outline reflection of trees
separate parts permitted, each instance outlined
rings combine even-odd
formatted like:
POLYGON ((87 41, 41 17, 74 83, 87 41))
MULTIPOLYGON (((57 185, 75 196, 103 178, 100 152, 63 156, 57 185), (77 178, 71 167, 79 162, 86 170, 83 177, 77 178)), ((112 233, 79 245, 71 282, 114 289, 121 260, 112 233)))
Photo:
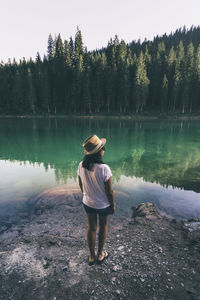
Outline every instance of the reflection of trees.
POLYGON ((143 151, 143 156, 134 156, 132 155, 127 157, 120 162, 113 163, 112 166, 113 173, 115 174, 115 169, 117 169, 117 177, 119 177, 118 169, 117 165, 121 164, 121 174, 127 176, 131 176, 142 177, 146 181, 159 183, 166 187, 170 185, 174 187, 180 187, 186 189, 190 189, 200 193, 200 154, 198 149, 193 149, 193 152, 189 152, 187 157, 185 157, 185 151, 179 152, 175 152, 173 156, 169 155, 167 151, 163 151, 160 157, 157 152, 150 160, 147 151, 143 151), (180 155, 184 159, 180 160, 180 155))
POLYGON ((49 168, 54 168, 57 181, 66 182, 68 178, 77 178, 76 174, 78 163, 82 159, 83 151, 81 145, 83 140, 92 133, 96 133, 100 136, 104 136, 108 139, 106 147, 106 154, 104 159, 111 167, 115 180, 119 180, 120 175, 141 177, 146 181, 159 183, 165 186, 171 185, 200 192, 200 159, 199 142, 197 138, 199 135, 199 127, 198 123, 192 122, 146 122, 121 121, 117 120, 109 121, 105 119, 99 120, 86 120, 76 119, 72 120, 60 119, 31 119, 29 120, 0 120, 0 159, 25 162, 28 161, 34 164, 43 164, 46 170, 49 168))

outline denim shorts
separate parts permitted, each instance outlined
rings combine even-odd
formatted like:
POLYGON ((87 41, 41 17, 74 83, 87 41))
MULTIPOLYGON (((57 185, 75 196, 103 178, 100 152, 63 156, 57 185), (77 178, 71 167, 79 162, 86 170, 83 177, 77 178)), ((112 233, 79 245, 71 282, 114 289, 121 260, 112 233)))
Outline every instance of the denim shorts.
POLYGON ((110 206, 107 207, 102 209, 96 209, 88 206, 83 203, 83 206, 87 214, 98 214, 100 216, 107 216, 112 213, 112 207, 110 206))

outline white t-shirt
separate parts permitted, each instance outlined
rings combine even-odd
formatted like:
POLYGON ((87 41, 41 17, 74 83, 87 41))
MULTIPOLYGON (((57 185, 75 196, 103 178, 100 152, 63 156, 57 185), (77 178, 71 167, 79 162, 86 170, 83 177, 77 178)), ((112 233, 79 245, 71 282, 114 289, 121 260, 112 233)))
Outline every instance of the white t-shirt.
POLYGON ((94 208, 98 209, 102 209, 107 207, 111 205, 110 204, 105 192, 105 187, 104 182, 108 181, 109 179, 112 175, 111 171, 108 165, 104 164, 93 164, 93 167, 91 171, 88 170, 84 168, 83 169, 82 162, 80 162, 77 173, 81 178, 82 183, 83 187, 83 203, 88 206, 94 208))

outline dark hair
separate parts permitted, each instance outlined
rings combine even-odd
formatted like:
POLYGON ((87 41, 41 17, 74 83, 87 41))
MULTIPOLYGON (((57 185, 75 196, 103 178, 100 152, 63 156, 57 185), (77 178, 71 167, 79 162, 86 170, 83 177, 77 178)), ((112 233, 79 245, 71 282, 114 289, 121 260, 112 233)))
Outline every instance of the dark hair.
POLYGON ((102 157, 100 153, 100 152, 103 148, 98 152, 93 154, 87 155, 84 156, 82 165, 83 167, 84 168, 90 171, 91 171, 94 163, 100 164, 104 164, 103 160, 102 162, 102 157))

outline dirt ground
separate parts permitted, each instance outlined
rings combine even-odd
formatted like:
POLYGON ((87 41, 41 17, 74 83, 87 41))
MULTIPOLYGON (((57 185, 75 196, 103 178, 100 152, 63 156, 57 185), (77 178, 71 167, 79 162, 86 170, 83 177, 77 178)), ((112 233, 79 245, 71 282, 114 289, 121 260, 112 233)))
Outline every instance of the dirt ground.
MULTIPOLYGON (((29 200, 27 209, 13 216, 1 218, 0 223, 0 299, 29 300, 102 299, 150 299, 154 300, 167 299, 200 299, 200 224, 196 222, 182 222, 159 215, 153 203, 142 204, 132 210, 133 218, 117 211, 115 215, 110 216, 106 249, 109 253, 109 258, 101 265, 89 266, 87 262, 88 253, 86 237, 87 224, 81 201, 81 195, 78 190, 67 190, 65 186, 46 191, 34 198, 29 200)), ((116 203, 119 196, 116 194, 116 203)))

